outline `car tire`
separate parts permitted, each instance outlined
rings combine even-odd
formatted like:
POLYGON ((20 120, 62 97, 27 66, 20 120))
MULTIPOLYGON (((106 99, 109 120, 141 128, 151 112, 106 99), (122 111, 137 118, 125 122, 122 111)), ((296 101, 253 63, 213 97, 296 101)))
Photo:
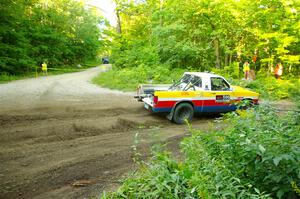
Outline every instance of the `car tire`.
POLYGON ((172 121, 177 124, 182 124, 186 121, 184 120, 190 121, 192 120, 194 113, 194 109, 192 105, 188 103, 180 103, 180 104, 176 106, 173 116, 172 121))

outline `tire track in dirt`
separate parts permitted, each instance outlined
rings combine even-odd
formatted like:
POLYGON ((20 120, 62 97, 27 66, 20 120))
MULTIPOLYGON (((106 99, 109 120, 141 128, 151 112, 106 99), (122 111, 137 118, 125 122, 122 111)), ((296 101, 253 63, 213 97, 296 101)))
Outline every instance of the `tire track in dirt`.
MULTIPOLYGON (((149 153, 149 149, 145 149, 150 145, 161 141, 165 141, 179 136, 183 137, 187 130, 185 126, 180 126, 172 124, 163 117, 148 113, 143 110, 138 114, 131 110, 108 114, 102 113, 97 108, 97 113, 93 112, 91 113, 82 111, 78 114, 73 112, 65 113, 65 120, 58 113, 44 117, 33 116, 30 120, 28 115, 23 118, 18 116, 19 125, 14 126, 15 119, 15 115, 11 115, 5 119, 12 118, 13 122, 3 126, 1 132, 1 147, 0 158, 3 163, 0 167, 0 174, 3 179, 0 183, 1 191, 0 196, 7 198, 31 198, 37 196, 37 198, 58 197, 68 195, 72 198, 76 198, 86 196, 97 196, 105 189, 118 185, 109 181, 115 181, 123 174, 131 170, 135 167, 132 160, 132 152, 131 147, 134 142, 134 137, 137 132, 141 135, 141 140, 140 148, 147 151, 145 158, 149 153), (70 185, 75 181, 85 179, 94 181, 86 187, 75 188, 70 185), (98 115, 106 115, 104 118, 98 115), (55 118, 58 115, 60 119, 55 118)), ((201 119, 195 123, 206 128, 207 121, 201 119)), ((137 109, 139 109, 142 104, 137 104, 137 109)))
MULTIPOLYGON (((143 109, 143 105, 133 100, 131 94, 111 91, 106 89, 86 88, 90 85, 85 82, 93 76, 95 71, 91 71, 64 75, 51 78, 42 78, 35 80, 22 81, 23 88, 27 88, 31 85, 36 85, 43 81, 42 85, 64 85, 68 91, 62 91, 54 86, 50 89, 46 86, 47 95, 43 95, 43 101, 35 101, 39 96, 27 96, 23 98, 32 100, 31 105, 19 103, 20 99, 12 100, 17 94, 11 91, 7 92, 4 101, 0 101, 0 107, 8 106, 4 109, 0 109, 0 198, 86 198, 100 195, 103 190, 111 190, 119 186, 119 180, 124 174, 134 171, 135 165, 132 159, 133 155, 132 148, 136 134, 138 133, 139 143, 139 150, 145 159, 150 155, 150 146, 155 143, 168 142, 168 148, 176 155, 180 154, 178 150, 179 141, 189 132, 186 126, 172 124, 163 116, 150 113, 143 109), (77 82, 79 88, 85 88, 89 91, 80 92, 74 88, 77 82), (78 187, 71 185, 80 181, 89 183, 78 187), (66 85, 65 81, 72 82, 66 85), (55 80, 60 82, 55 84, 55 80), (15 102, 19 106, 14 106, 15 102)), ((192 122, 193 126, 202 129, 207 129, 213 118, 209 117, 199 117, 192 122)), ((18 90, 19 82, 0 87, 0 92, 8 88, 18 90)), ((32 91, 22 91, 22 95, 33 95, 32 91)), ((38 93, 43 93, 40 87, 38 93)))

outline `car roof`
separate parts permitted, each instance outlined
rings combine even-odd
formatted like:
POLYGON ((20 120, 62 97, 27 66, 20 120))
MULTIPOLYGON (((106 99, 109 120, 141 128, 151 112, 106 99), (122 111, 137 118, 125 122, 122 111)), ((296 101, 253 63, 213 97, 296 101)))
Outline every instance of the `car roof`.
POLYGON ((201 72, 185 72, 184 75, 187 74, 197 76, 203 78, 218 77, 222 77, 222 76, 214 74, 215 73, 201 72))

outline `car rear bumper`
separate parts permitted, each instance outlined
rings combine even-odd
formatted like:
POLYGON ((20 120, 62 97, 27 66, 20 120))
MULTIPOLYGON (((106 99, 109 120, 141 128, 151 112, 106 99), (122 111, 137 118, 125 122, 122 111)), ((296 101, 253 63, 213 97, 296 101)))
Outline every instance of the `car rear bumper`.
POLYGON ((154 105, 154 103, 152 99, 147 97, 148 98, 143 98, 142 100, 144 103, 144 108, 150 111, 150 112, 161 113, 171 112, 172 108, 156 108, 154 105))

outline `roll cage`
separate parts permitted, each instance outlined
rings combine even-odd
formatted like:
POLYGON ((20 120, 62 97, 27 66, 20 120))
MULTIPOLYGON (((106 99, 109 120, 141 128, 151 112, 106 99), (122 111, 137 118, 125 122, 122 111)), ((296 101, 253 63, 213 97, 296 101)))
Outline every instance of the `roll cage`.
POLYGON ((201 77, 196 76, 194 75, 188 74, 184 74, 181 78, 170 86, 168 90, 177 90, 186 91, 190 89, 191 88, 193 88, 193 90, 197 90, 195 88, 195 86, 201 88, 202 86, 202 81, 201 77))

